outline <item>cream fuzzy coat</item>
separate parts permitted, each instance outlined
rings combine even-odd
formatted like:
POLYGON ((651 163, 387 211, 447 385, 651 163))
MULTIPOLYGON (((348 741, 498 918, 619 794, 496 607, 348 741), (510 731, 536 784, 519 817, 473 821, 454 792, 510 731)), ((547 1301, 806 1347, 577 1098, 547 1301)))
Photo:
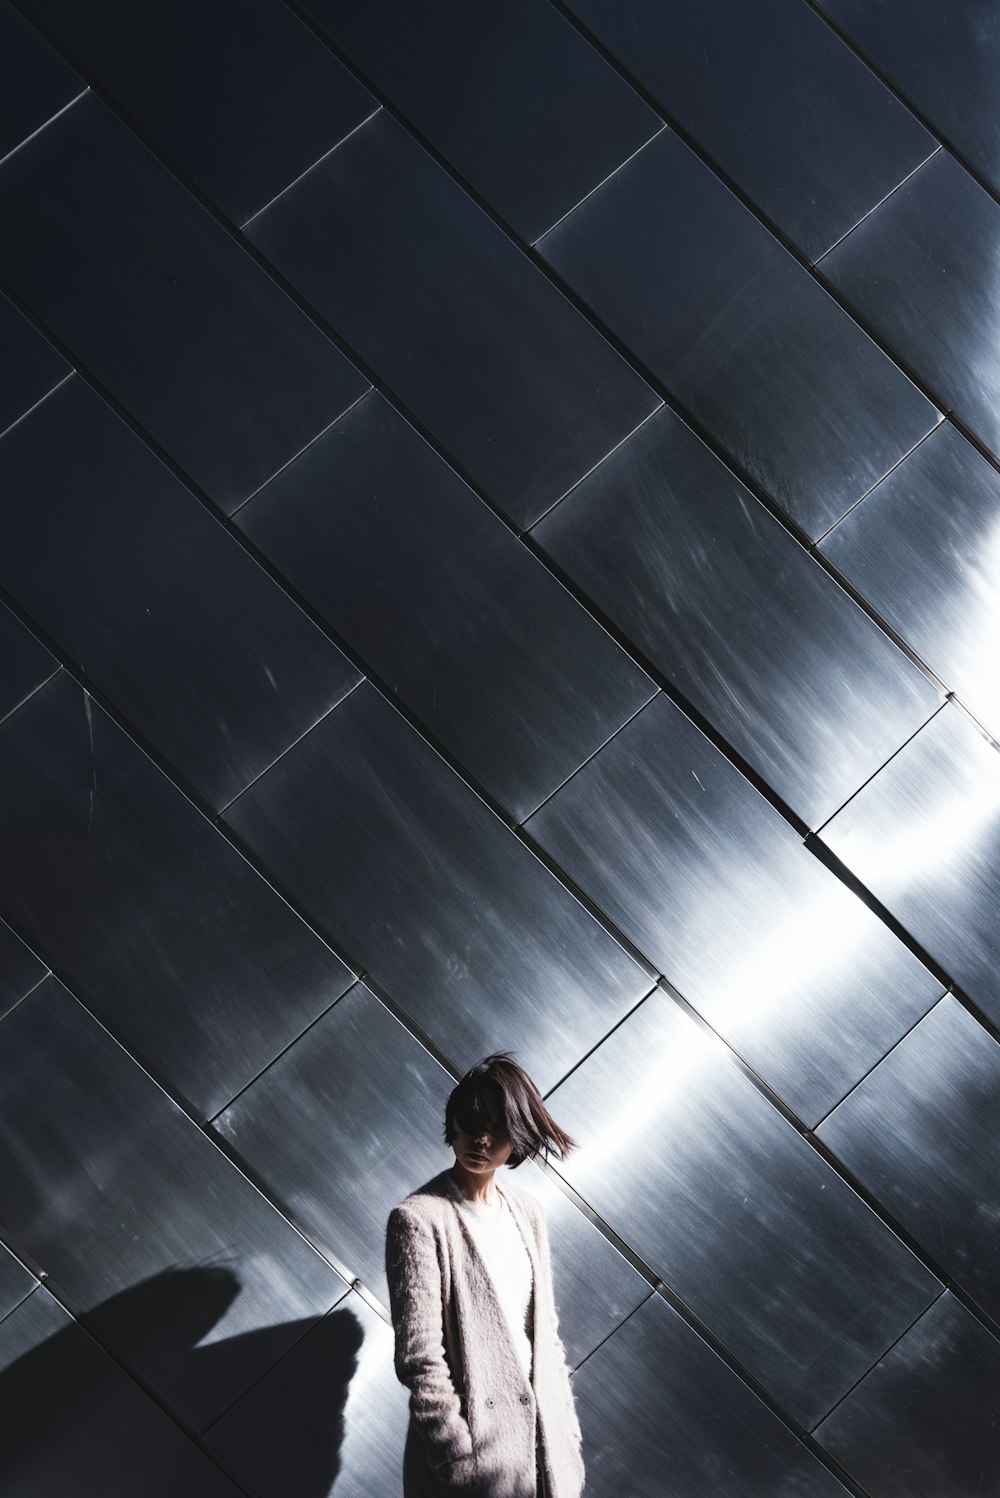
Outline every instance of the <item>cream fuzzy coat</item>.
POLYGON ((451 1171, 445 1171, 406 1198, 388 1217, 386 1254, 397 1376, 410 1389, 410 1422, 404 1459, 404 1498, 438 1498, 459 1492, 477 1498, 536 1498, 536 1416, 541 1428, 545 1470, 551 1498, 578 1498, 583 1486, 580 1432, 554 1305, 548 1239, 542 1206, 534 1197, 495 1180, 524 1236, 534 1276, 532 1382, 526 1380, 489 1274, 464 1219, 451 1171))

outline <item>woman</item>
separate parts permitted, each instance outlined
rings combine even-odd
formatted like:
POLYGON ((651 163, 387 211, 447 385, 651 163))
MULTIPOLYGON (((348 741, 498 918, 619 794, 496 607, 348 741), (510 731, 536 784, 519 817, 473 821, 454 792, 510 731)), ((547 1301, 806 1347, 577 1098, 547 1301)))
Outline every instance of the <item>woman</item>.
POLYGON ((450 1094, 445 1113, 445 1141, 454 1148, 455 1164, 407 1197, 388 1217, 386 1254, 397 1376, 410 1389, 410 1421, 404 1458, 404 1498, 436 1498, 457 1492, 484 1498, 578 1498, 584 1484, 579 1429, 553 1297, 548 1239, 543 1211, 536 1198, 497 1180, 497 1170, 554 1150, 563 1159, 575 1142, 555 1124, 530 1076, 506 1053, 497 1053, 472 1068, 450 1094))

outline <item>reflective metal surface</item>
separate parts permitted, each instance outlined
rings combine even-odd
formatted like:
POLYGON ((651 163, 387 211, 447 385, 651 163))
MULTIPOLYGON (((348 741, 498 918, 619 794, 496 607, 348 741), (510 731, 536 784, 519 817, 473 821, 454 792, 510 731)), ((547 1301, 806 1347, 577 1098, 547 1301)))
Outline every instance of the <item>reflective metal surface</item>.
POLYGON ((249 495, 363 392, 367 383, 323 334, 93 95, 87 95, 2 165, 0 176, 0 213, 9 227, 0 241, 0 274, 219 506, 229 510, 249 495))
POLYGON ((817 1438, 874 1498, 957 1498, 996 1491, 1000 1478, 1000 1450, 996 1442, 996 1412, 1000 1397, 1000 1344, 953 1296, 944 1294, 817 1430, 817 1438))
POLYGON ((58 383, 69 371, 69 367, 51 345, 39 334, 6 297, 0 296, 0 434, 58 383))
POLYGON ((0 1324, 0 1445, 4 1491, 13 1498, 31 1494, 47 1498, 72 1494, 74 1498, 158 1498, 238 1498, 238 1490, 158 1406, 42 1288, 0 1324))
POLYGON ((83 81, 8 3, 0 7, 0 160, 43 125, 86 88, 83 81))
POLYGON ((842 1498, 846 1490, 658 1295, 652 1295, 573 1377, 573 1389, 583 1428, 588 1498, 663 1498, 665 1491, 678 1494, 765 1494, 772 1498, 842 1498))
POLYGON ((167 759, 181 777, 217 810, 238 794, 361 678, 359 673, 197 500, 88 387, 73 377, 0 442, 0 582, 167 759))
POLYGON ((380 397, 372 392, 240 511, 237 523, 321 614, 496 798, 522 819, 559 785, 656 691, 654 685, 451 469, 380 397))
POLYGON ((635 640, 663 672, 806 821, 817 826, 849 797, 940 704, 941 697, 848 596, 669 408, 663 407, 537 525, 532 535, 631 640, 635 640))
POLYGON ((329 1492, 339 1498, 393 1498, 400 1493, 408 1395, 393 1371, 393 1331, 360 1296, 352 1292, 304 1337, 206 1433, 206 1445, 248 1490, 261 1498, 324 1498, 329 1492))
POLYGON ((540 242, 539 251, 797 523, 813 536, 821 534, 936 423, 937 412, 895 366, 676 135, 665 130, 540 242))
POLYGON ((0 908, 16 919, 43 958, 62 971, 145 1062, 196 1109, 208 1116, 222 1106, 349 985, 352 976, 342 963, 92 700, 64 675, 42 689, 0 727, 0 908))
POLYGON ((0 603, 0 722, 45 681, 52 677, 61 669, 58 662, 7 607, 0 603))
POLYGON ((1000 754, 949 704, 822 830, 822 838, 979 1005, 1000 1023, 1000 936, 996 916, 1000 894, 1000 754))
POLYGON ((656 395, 413 138, 383 112, 365 125, 249 226, 249 237, 346 339, 516 521, 529 525, 660 403, 656 395))
POLYGON ((1000 1310, 1000 1259, 995 1225, 1000 1217, 1000 1161, 995 1146, 996 1112, 1000 1089, 1000 1046, 954 998, 947 995, 887 1056, 817 1130, 818 1135, 864 1185, 984 1309, 996 1316, 1000 1310))
POLYGON ((573 10, 659 102, 665 110, 809 257, 816 257, 833 244, 934 149, 937 143, 835 34, 808 6, 777 0, 700 0, 697 5, 665 5, 649 0, 622 6, 614 0, 570 0, 573 10))
POLYGON ((6 1145, 0 1159, 0 1189, 8 1241, 38 1262, 94 1335, 195 1429, 204 1429, 347 1291, 344 1283, 55 979, 50 979, 2 1021, 0 1061, 0 1128, 6 1145))
POLYGON ((463 1070, 491 1051, 516 1045, 519 1057, 545 1091, 648 990, 649 978, 376 691, 364 683, 228 809, 225 818, 335 941, 374 976, 463 1070))
POLYGON ((823 539, 822 551, 993 733, 1000 737, 1000 684, 995 653, 1000 630, 1000 474, 947 422, 941 426, 823 539))
POLYGON ((933 389, 937 398, 966 423, 996 456, 1000 449, 1000 206, 945 150, 938 153, 822 261, 822 271, 879 334, 933 389))
POLYGON ((376 103, 339 62, 286 7, 266 0, 213 0, 209 7, 194 0, 173 0, 170 5, 146 10, 123 0, 93 0, 83 9, 72 0, 28 0, 28 8, 203 190, 235 221, 241 223, 261 208, 373 111, 376 103))
POLYGON ((821 7, 851 38, 974 167, 1000 189, 1000 120, 996 108, 996 83, 1000 68, 1000 15, 991 0, 908 0, 904 17, 891 0, 818 0, 821 7))
POLYGON ((0 920, 0 1017, 22 999, 44 976, 47 969, 14 933, 6 923, 0 920))
POLYGON ((872 913, 809 853, 782 819, 669 700, 662 696, 644 710, 528 823, 526 828, 725 1039, 810 1125, 817 1122, 938 997, 942 989, 872 913))
POLYGON ((524 239, 533 242, 661 127, 662 121, 553 7, 528 0, 495 0, 470 6, 462 0, 436 0, 419 6, 401 5, 394 0, 305 0, 308 13, 524 239))
POLYGON ((795 1417, 807 1427, 822 1417, 940 1290, 938 1282, 734 1066, 724 1047, 689 1019, 666 995, 653 994, 555 1090, 549 1106, 581 1144, 564 1169, 568 1180, 795 1417))
MULTIPOLYGON (((37 1285, 35 1278, 7 1249, 0 1245, 0 1319, 6 1317, 37 1285)), ((2 1346, 2 1333, 0 1333, 0 1346, 2 1346)))

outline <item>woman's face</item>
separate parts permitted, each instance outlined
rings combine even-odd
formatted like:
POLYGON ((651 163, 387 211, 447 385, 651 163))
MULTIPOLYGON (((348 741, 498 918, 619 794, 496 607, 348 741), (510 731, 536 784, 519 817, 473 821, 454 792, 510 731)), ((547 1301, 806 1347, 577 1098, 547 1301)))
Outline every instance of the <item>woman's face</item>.
POLYGON ((452 1143, 457 1162, 473 1175, 493 1171, 507 1162, 512 1152, 511 1141, 500 1119, 499 1098, 485 1117, 469 1117, 459 1114, 455 1120, 455 1133, 452 1143))

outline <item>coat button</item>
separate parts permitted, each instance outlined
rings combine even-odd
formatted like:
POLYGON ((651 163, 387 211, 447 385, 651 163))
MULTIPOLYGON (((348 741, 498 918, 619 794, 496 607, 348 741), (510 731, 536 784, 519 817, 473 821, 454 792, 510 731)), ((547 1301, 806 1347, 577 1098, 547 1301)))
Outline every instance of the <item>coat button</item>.
POLYGON ((485 1400, 485 1405, 490 1408, 494 1407, 494 1399, 488 1396, 485 1400))
POLYGON ((526 1394, 522 1394, 520 1397, 520 1402, 524 1405, 529 1404, 530 1400, 530 1396, 526 1394))

